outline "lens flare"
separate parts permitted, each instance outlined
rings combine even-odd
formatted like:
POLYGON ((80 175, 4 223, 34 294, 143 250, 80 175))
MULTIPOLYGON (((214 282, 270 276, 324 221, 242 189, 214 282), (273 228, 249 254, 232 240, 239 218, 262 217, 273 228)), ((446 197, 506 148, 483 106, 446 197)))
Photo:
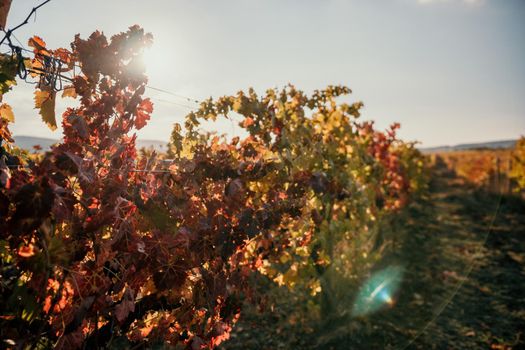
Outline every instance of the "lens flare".
POLYGON ((403 273, 403 269, 398 266, 391 266, 375 273, 364 283, 359 292, 353 306, 352 312, 352 316, 357 317, 373 313, 387 306, 392 307, 395 302, 393 297, 397 292, 401 283, 403 273))

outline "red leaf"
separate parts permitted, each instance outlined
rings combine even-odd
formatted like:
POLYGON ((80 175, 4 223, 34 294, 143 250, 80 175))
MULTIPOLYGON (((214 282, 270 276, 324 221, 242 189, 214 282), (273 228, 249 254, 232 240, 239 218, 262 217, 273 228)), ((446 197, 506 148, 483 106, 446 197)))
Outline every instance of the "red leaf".
POLYGON ((89 130, 87 124, 85 120, 82 116, 76 115, 68 115, 68 120, 79 135, 82 139, 88 139, 89 137, 89 130))
POLYGON ((34 36, 28 40, 28 44, 31 48, 32 47, 37 51, 45 50, 46 48, 46 44, 43 39, 36 35, 34 36))
POLYGON ((144 127, 147 123, 153 110, 153 105, 150 99, 144 99, 137 108, 136 112, 135 125, 137 129, 140 129, 144 127))
POLYGON ((23 246, 19 249, 18 254, 20 256, 24 258, 28 258, 34 255, 35 255, 35 250, 33 245, 31 244, 27 245, 29 246, 23 246))
POLYGON ((125 300, 120 303, 120 304, 116 306, 115 315, 118 321, 120 322, 124 321, 129 314, 129 313, 134 311, 135 307, 135 303, 133 301, 129 300, 125 300))
POLYGON ((130 289, 127 289, 123 297, 123 299, 121 303, 116 306, 115 311, 115 316, 119 322, 123 322, 126 319, 130 312, 133 312, 135 309, 135 304, 134 300, 133 293, 130 289))
POLYGON ((248 117, 243 121, 242 125, 245 129, 246 128, 254 124, 255 123, 253 119, 254 118, 248 117))
POLYGON ((11 175, 9 168, 5 162, 5 161, 4 157, 0 157, 0 187, 9 188, 11 175))

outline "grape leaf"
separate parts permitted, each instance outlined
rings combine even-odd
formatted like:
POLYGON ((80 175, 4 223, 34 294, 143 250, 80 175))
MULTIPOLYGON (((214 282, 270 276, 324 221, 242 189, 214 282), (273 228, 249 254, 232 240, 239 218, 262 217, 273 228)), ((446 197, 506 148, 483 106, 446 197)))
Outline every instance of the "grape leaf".
POLYGON ((17 61, 10 55, 4 54, 0 54, 0 102, 2 99, 2 95, 10 90, 12 86, 16 85, 17 61))
POLYGON ((46 44, 44 40, 38 36, 34 35, 36 36, 34 36, 28 40, 28 45, 33 48, 36 50, 34 51, 39 51, 46 50, 46 44))
POLYGON ((115 316, 119 322, 123 322, 129 314, 129 313, 134 311, 135 309, 135 304, 133 300, 131 299, 126 298, 126 299, 116 306, 115 312, 115 316))
POLYGON ((63 91, 62 96, 62 97, 66 97, 77 98, 77 94, 74 86, 66 86, 63 91))
POLYGON ((11 106, 7 105, 9 104, 3 103, 5 104, 0 105, 0 117, 8 121, 9 122, 14 122, 14 115, 11 106))
POLYGON ((46 123, 51 130, 56 130, 57 126, 55 114, 55 100, 56 94, 54 91, 36 90, 34 98, 35 102, 35 108, 40 110, 40 115, 42 116, 42 120, 46 123))
POLYGON ((148 99, 144 99, 137 108, 136 113, 135 125, 137 129, 140 129, 144 127, 147 123, 147 122, 150 118, 150 114, 153 110, 153 106, 152 102, 148 99))

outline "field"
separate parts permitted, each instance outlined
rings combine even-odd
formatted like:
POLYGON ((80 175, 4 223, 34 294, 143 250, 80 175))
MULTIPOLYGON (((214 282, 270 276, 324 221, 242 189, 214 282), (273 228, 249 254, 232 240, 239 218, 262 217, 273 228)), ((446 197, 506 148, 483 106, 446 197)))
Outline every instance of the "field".
MULTIPOLYGON (((425 155, 411 142, 399 138, 397 121, 384 130, 362 116, 363 102, 349 98, 352 90, 346 85, 329 85, 321 89, 304 91, 291 84, 258 92, 252 88, 200 101, 187 98, 189 112, 172 125, 169 143, 154 143, 158 150, 141 148, 138 136, 154 117, 154 103, 148 92, 165 90, 150 86, 143 58, 154 38, 137 24, 111 37, 98 30, 86 38, 76 34, 69 48, 50 49, 39 35, 28 39, 29 50, 13 45, 9 29, 2 40, 12 51, 0 55, 0 99, 24 79, 34 84, 34 106, 51 132, 61 127, 61 136, 53 146, 22 150, 11 133, 17 106, 0 103, 0 349, 172 349, 176 350, 247 349, 518 349, 524 347, 525 285, 524 272, 525 252, 525 137, 517 141, 515 150, 473 150, 425 155), (241 136, 230 135, 220 126, 236 122, 241 136), (67 98, 73 107, 64 108, 57 98, 67 98)), ((22 27, 45 1, 33 9, 22 27)))
MULTIPOLYGON (((224 345, 224 349, 284 349, 293 348, 338 349, 520 349, 525 346, 525 294, 525 202, 517 196, 505 194, 500 195, 470 182, 442 164, 433 167, 429 196, 410 207, 408 216, 398 228, 401 239, 384 260, 403 264, 406 268, 405 277, 395 306, 364 319, 340 319, 338 325, 317 334, 288 329, 290 321, 286 313, 253 314, 241 321, 230 342, 224 345)), ((440 155, 447 163, 461 166, 457 173, 465 171, 466 159, 473 156, 491 166, 496 156, 505 159, 511 153, 507 150, 499 151, 467 151, 440 155)), ((475 173, 487 173, 485 167, 475 173)))
POLYGON ((468 181, 477 186, 481 186, 490 191, 498 192, 511 193, 516 186, 508 176, 513 166, 512 149, 500 149, 492 150, 486 149, 484 150, 472 150, 458 151, 438 153, 430 155, 431 163, 435 164, 442 162, 450 169, 454 171, 458 176, 468 180, 468 181))

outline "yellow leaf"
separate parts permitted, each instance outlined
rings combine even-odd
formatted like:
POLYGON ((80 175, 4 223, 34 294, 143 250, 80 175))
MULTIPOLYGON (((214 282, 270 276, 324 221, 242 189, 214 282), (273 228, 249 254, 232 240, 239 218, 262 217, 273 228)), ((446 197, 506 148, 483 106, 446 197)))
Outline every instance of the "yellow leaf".
POLYGON ((36 90, 34 95, 35 107, 36 108, 41 108, 44 102, 44 101, 48 99, 50 95, 50 93, 51 92, 47 91, 36 90))
POLYGON ((64 88, 62 95, 62 97, 66 97, 77 98, 77 94, 75 88, 72 86, 68 86, 64 88))
POLYGON ((42 119, 48 126, 51 130, 55 130, 57 127, 55 115, 55 95, 56 95, 54 91, 48 91, 36 90, 34 98, 35 102, 35 108, 40 109, 40 113, 42 117, 42 119))
POLYGON ((4 103, 5 104, 0 105, 0 116, 1 118, 6 120, 9 122, 14 122, 14 115, 12 109, 8 104, 4 103))

